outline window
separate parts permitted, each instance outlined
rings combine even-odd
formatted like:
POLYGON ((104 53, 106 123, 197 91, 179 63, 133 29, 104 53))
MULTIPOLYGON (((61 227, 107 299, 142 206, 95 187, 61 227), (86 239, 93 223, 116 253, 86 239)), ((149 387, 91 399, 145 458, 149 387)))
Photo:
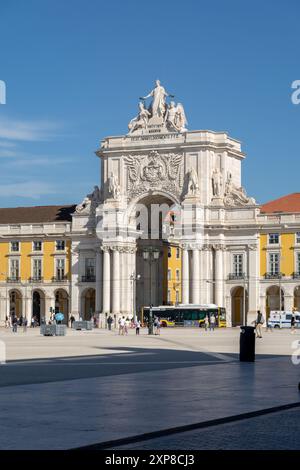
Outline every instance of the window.
POLYGON ((172 274, 171 269, 168 269, 168 281, 171 281, 172 277, 172 274))
POLYGON ((178 246, 176 249, 176 259, 180 259, 180 249, 178 246))
POLYGON ((11 244, 11 252, 19 252, 19 242, 17 241, 12 241, 11 244))
POLYGON ((180 270, 178 269, 176 269, 176 281, 179 281, 180 279, 180 270))
POLYGON ((86 258, 85 261, 85 275, 87 279, 93 280, 95 277, 95 258, 86 258))
POLYGON ((65 249, 65 240, 56 240, 56 251, 64 251, 65 249))
POLYGON ((63 280, 65 276, 65 259, 61 258, 58 258, 56 261, 56 279, 59 280, 63 280))
POLYGON ((279 244, 279 233, 270 233, 269 236, 269 244, 271 245, 275 244, 279 244))
POLYGON ((17 259, 12 259, 10 262, 10 277, 13 279, 18 280, 19 278, 19 272, 20 274, 19 265, 19 260, 17 259))
POLYGON ((233 254, 233 274, 236 276, 242 276, 243 272, 243 254, 233 254))
POLYGON ((33 241, 33 251, 42 251, 42 242, 40 241, 33 241))
POLYGON ((296 235, 296 244, 300 244, 300 232, 297 232, 296 235))
POLYGON ((270 274, 274 275, 278 275, 280 271, 280 262, 279 253, 270 253, 269 256, 269 270, 270 274))
POLYGON ((179 299, 179 290, 176 290, 176 304, 178 304, 180 300, 179 299))
POLYGON ((300 275, 300 252, 297 252, 296 255, 296 274, 299 275, 300 275))
POLYGON ((42 276, 42 260, 40 259, 33 259, 33 279, 37 280, 41 280, 42 276))
POLYGON ((169 288, 167 294, 167 300, 169 304, 171 301, 171 292, 169 288))

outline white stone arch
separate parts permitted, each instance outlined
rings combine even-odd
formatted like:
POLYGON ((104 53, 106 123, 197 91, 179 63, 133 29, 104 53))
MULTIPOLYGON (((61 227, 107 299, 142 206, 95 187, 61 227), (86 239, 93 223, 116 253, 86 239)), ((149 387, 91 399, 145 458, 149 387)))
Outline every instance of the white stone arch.
POLYGON ((80 317, 84 320, 90 320, 96 312, 96 291, 95 287, 89 286, 85 286, 84 288, 80 290, 80 317))
POLYGON ((8 315, 12 317, 13 316, 17 316, 18 318, 22 315, 24 315, 23 308, 23 300, 24 294, 22 289, 11 287, 8 291, 7 298, 8 296, 8 315))
POLYGON ((69 321, 70 301, 70 296, 68 290, 63 287, 56 287, 53 292, 54 300, 54 308, 56 313, 58 311, 64 314, 64 319, 63 323, 67 325, 68 325, 69 321))
POLYGON ((230 303, 231 325, 234 326, 241 326, 245 318, 245 323, 247 323, 248 303, 249 305, 248 292, 247 287, 243 285, 238 284, 231 287, 230 292, 230 303), (244 297, 245 294, 245 299, 244 297), (245 308, 245 313, 244 311, 245 308))
POLYGON ((267 318, 272 310, 284 310, 285 306, 285 300, 287 293, 287 291, 284 285, 278 283, 274 284, 274 283, 270 284, 266 286, 265 287, 265 310, 267 318), (281 301, 280 298, 280 291, 281 293, 281 301))

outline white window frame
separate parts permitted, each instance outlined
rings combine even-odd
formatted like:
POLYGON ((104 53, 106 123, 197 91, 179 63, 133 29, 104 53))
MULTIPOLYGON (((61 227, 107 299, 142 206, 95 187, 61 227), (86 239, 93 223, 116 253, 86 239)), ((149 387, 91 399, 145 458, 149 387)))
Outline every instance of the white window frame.
POLYGON ((278 251, 276 252, 269 252, 268 255, 268 272, 273 275, 281 274, 280 273, 280 266, 281 262, 280 257, 280 252, 278 251), (272 265, 274 262, 271 261, 271 259, 273 256, 277 256, 278 258, 278 268, 277 272, 276 272, 271 269, 272 265))
POLYGON ((167 302, 170 303, 171 301, 171 289, 168 289, 167 294, 167 302))
POLYGON ((66 248, 66 240, 62 239, 59 239, 55 240, 55 251, 59 253, 65 252, 66 248), (58 249, 57 247, 57 243, 64 243, 64 248, 62 249, 58 249))
POLYGON ((168 275, 168 281, 171 281, 172 279, 172 272, 171 268, 168 268, 168 272, 167 277, 168 275))
POLYGON ((20 278, 21 276, 21 266, 20 259, 18 258, 11 257, 9 261, 9 277, 12 278, 20 278), (16 276, 12 274, 12 264, 16 262, 18 265, 18 275, 16 276))
POLYGON ((16 240, 14 240, 10 242, 10 253, 20 253, 20 241, 16 240), (12 247, 13 243, 18 243, 18 250, 13 250, 12 247))
POLYGON ((43 278, 43 258, 39 257, 34 257, 33 259, 32 257, 31 270, 31 275, 32 279, 35 279, 40 280, 38 279, 43 278), (39 261, 41 265, 40 273, 40 277, 35 275, 34 270, 34 266, 36 261, 39 261))
POLYGON ((280 233, 278 232, 270 232, 272 233, 268 233, 268 245, 271 246, 278 246, 280 243, 280 233), (278 237, 278 242, 274 243, 273 241, 273 244, 270 240, 270 237, 273 235, 277 235, 278 237))
POLYGON ((179 282, 180 280, 180 270, 178 267, 176 270, 176 275, 175 273, 176 278, 176 282, 179 282))
POLYGON ((55 269, 54 271, 55 275, 55 279, 64 280, 64 279, 66 275, 66 258, 64 257, 56 257, 55 260, 55 269), (59 275, 58 277, 58 264, 61 262, 63 262, 63 276, 59 275))
POLYGON ((245 272, 245 258, 244 253, 238 252, 234 253, 232 253, 232 274, 238 276, 240 276, 244 274, 245 272), (235 257, 241 257, 241 263, 237 262, 239 263, 235 263, 235 257), (241 264, 241 271, 235 270, 235 267, 240 265, 241 264))
POLYGON ((180 259, 180 248, 178 247, 176 247, 176 259, 180 259))
POLYGON ((175 294, 175 299, 177 305, 180 301, 180 294, 178 289, 176 289, 175 294))
POLYGON ((298 275, 300 275, 300 251, 295 251, 295 261, 294 259, 295 267, 295 273, 298 275))
POLYGON ((296 232, 295 235, 295 243, 296 245, 300 245, 300 232, 296 232))
POLYGON ((32 245, 32 252, 37 253, 42 253, 43 251, 43 241, 41 240, 33 240, 32 245), (36 250, 35 247, 35 243, 39 243, 41 244, 41 248, 40 250, 36 250))
POLYGON ((92 257, 87 257, 85 258, 84 271, 84 275, 86 278, 91 277, 96 277, 96 258, 92 257), (86 268, 92 268, 93 266, 93 272, 92 274, 88 274, 88 269, 86 268), (87 261, 89 260, 93 260, 93 265, 88 266, 87 261))

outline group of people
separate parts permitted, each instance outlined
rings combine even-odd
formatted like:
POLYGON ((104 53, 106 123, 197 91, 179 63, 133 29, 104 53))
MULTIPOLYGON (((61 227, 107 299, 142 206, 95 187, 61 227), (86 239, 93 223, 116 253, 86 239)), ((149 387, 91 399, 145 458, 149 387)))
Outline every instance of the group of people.
POLYGON ((18 329, 18 325, 20 327, 23 327, 23 332, 25 332, 27 331, 28 321, 26 317, 20 316, 19 318, 15 315, 9 316, 11 317, 6 316, 5 324, 5 328, 11 328, 13 333, 17 333, 18 329))
MULTIPOLYGON (((214 331, 216 327, 216 316, 212 313, 209 317, 207 314, 204 320, 205 331, 214 331)), ((199 326, 201 327, 201 325, 199 322, 199 326)))

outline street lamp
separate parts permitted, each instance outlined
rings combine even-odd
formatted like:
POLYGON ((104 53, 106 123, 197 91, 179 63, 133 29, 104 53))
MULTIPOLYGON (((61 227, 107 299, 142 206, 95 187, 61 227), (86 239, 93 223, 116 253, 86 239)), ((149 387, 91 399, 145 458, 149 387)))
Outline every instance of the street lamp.
POLYGON ((160 250, 156 248, 150 247, 149 248, 145 248, 143 251, 143 257, 145 261, 149 261, 150 269, 150 298, 149 313, 148 330, 148 334, 151 335, 153 334, 153 321, 152 306, 153 308, 152 299, 152 265, 155 261, 159 259, 160 254, 160 250))
POLYGON ((130 277, 130 278, 132 282, 132 306, 134 317, 134 323, 136 323, 137 316, 136 313, 136 283, 141 277, 141 275, 134 272, 133 272, 130 277))

